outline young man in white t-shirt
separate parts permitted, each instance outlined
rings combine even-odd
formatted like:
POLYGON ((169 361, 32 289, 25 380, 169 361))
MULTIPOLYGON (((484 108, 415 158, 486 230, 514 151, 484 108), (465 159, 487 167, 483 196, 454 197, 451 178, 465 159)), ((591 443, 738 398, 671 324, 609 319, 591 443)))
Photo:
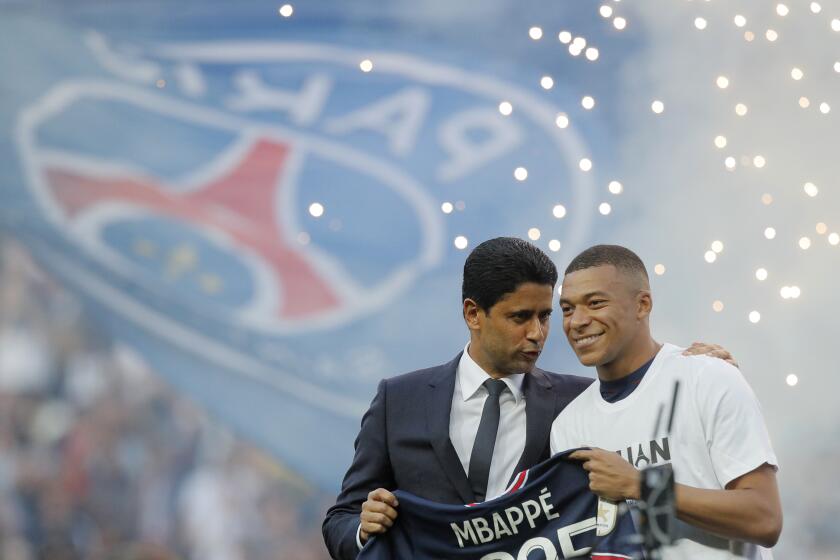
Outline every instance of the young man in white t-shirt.
POLYGON ((574 259, 566 269, 560 300, 566 337, 582 364, 597 368, 598 380, 563 410, 552 425, 551 453, 577 447, 593 447, 575 454, 590 473, 590 486, 595 493, 610 500, 639 499, 640 468, 652 464, 671 463, 675 474, 678 539, 676 545, 665 550, 665 558, 734 558, 767 559, 781 532, 782 514, 776 478, 777 463, 756 397, 737 368, 722 361, 704 356, 683 356, 681 348, 656 342, 650 334, 649 317, 653 305, 646 268, 637 255, 624 247, 603 244, 589 248, 574 259), (665 421, 653 434, 661 406, 668 414, 676 380, 680 385, 671 434, 666 433, 665 421))

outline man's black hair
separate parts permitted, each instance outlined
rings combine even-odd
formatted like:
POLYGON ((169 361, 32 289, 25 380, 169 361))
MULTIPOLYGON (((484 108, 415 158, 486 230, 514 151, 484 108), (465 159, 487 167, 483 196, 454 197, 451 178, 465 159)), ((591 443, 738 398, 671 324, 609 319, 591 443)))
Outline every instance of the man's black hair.
POLYGON ((555 286, 558 278, 556 266, 544 252, 532 244, 522 239, 510 237, 497 237, 483 242, 474 248, 466 260, 464 267, 462 290, 462 300, 471 299, 482 309, 487 312, 507 294, 514 292, 521 284, 531 282, 543 285, 555 286))
POLYGON ((636 253, 625 247, 617 245, 595 245, 583 251, 574 258, 567 267, 564 274, 569 274, 573 272, 600 266, 611 265, 622 271, 640 274, 645 278, 649 278, 645 265, 636 253))

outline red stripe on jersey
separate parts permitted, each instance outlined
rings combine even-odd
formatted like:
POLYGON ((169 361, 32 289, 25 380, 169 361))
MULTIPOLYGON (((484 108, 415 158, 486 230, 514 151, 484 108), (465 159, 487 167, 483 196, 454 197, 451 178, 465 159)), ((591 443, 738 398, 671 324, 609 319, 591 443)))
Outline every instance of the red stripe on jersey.
POLYGON ((512 492, 517 490, 522 487, 527 479, 527 475, 528 471, 527 470, 520 473, 512 486, 510 490, 512 492))

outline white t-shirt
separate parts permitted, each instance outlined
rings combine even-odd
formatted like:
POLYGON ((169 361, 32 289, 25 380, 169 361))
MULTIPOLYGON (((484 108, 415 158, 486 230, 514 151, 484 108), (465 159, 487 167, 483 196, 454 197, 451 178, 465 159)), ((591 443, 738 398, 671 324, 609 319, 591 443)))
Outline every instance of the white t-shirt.
MULTIPOLYGON (((638 468, 653 464, 672 463, 677 483, 703 489, 724 489, 727 483, 767 463, 778 466, 757 398, 738 369, 721 360, 704 356, 682 356, 682 349, 666 343, 659 352, 638 387, 624 399, 611 404, 601 398, 598 380, 567 406, 555 420, 551 432, 551 454, 573 448, 590 446, 618 452, 638 468), (666 436, 667 424, 674 387, 678 379, 680 386, 671 434, 666 436), (661 425, 656 436, 652 437, 661 404, 663 409, 661 425)), ((676 560, 685 558, 720 559, 773 559, 770 551, 752 544, 724 539, 678 521, 677 526, 678 543, 665 551, 664 558, 676 560)))

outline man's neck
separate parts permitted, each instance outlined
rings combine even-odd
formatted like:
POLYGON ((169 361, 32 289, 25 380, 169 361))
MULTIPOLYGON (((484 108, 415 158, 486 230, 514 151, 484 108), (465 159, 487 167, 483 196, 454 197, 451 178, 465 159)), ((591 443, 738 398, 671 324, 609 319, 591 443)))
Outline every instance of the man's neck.
POLYGON ((647 336, 643 341, 628 350, 614 360, 606 364, 596 366, 598 376, 601 381, 615 381, 623 378, 629 375, 654 358, 662 346, 651 337, 647 336))
POLYGON ((493 379, 502 379, 508 376, 510 374, 496 371, 494 368, 490 367, 486 360, 482 356, 478 345, 471 341, 467 348, 468 354, 479 367, 493 379))

